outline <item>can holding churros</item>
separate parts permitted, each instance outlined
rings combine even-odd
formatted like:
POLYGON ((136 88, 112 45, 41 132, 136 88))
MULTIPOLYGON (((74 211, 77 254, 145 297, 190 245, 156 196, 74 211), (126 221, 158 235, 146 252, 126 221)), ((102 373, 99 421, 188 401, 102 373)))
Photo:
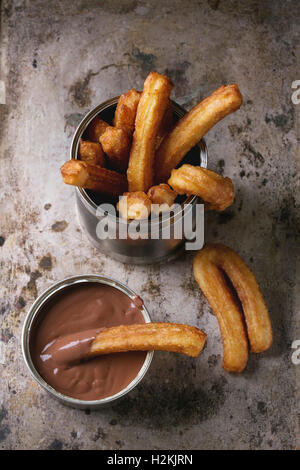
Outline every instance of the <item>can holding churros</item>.
MULTIPOLYGON (((185 217, 189 218, 189 230, 194 233, 196 225, 196 205, 198 200, 197 196, 179 197, 176 210, 162 216, 147 220, 147 223, 141 224, 139 237, 128 236, 130 222, 121 218, 117 212, 110 212, 108 199, 90 190, 76 187, 76 202, 79 219, 81 226, 94 246, 102 252, 121 262, 136 264, 148 264, 158 262, 166 262, 178 256, 184 249, 184 244, 186 240, 186 233, 183 229, 185 217), (101 229, 103 222, 108 226, 101 229), (103 236, 104 230, 107 230, 107 236, 103 236)), ((92 121, 97 116, 104 121, 112 124, 119 97, 115 97, 97 106, 84 117, 75 132, 70 149, 70 159, 77 159, 81 139, 92 121)), ((203 138, 195 147, 191 149, 185 157, 182 163, 200 164, 203 168, 207 168, 207 148, 203 138)), ((186 112, 183 108, 171 100, 174 122, 178 121, 186 112)), ((201 230, 198 222, 197 231, 201 230)))
POLYGON ((51 395, 68 406, 84 409, 98 409, 111 404, 125 396, 142 380, 152 361, 153 351, 133 351, 104 355, 91 361, 75 361, 78 352, 82 355, 90 340, 94 338, 94 330, 97 334, 104 329, 122 324, 151 323, 148 311, 139 297, 125 285, 115 280, 95 274, 88 274, 69 277, 53 285, 38 297, 27 314, 22 331, 22 349, 25 362, 33 378, 51 395), (65 345, 55 350, 53 345, 60 344, 64 338, 68 338, 65 345), (72 333, 76 337, 77 345, 72 340, 72 333))

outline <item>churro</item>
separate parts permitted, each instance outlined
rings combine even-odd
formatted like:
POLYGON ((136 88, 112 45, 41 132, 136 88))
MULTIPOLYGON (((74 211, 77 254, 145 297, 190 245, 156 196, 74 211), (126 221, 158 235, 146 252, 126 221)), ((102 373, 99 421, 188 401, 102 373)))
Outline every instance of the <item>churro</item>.
POLYGON ((108 123, 102 120, 97 116, 89 123, 88 127, 85 132, 87 140, 88 140, 99 143, 99 139, 109 125, 108 123))
POLYGON ((122 94, 119 99, 118 102, 114 117, 114 126, 123 129, 131 136, 134 131, 136 114, 138 105, 140 98, 141 93, 134 89, 130 89, 127 93, 122 94))
POLYGON ((130 153, 129 164, 127 174, 130 191, 146 191, 153 185, 154 175, 154 158, 156 139, 161 121, 168 105, 170 92, 173 86, 170 80, 165 76, 152 71, 146 79, 144 84, 144 88, 138 105, 132 145, 130 153))
POLYGON ((156 149, 157 150, 165 136, 170 132, 173 126, 173 113, 172 104, 170 100, 169 101, 167 107, 158 130, 155 147, 156 149))
POLYGON ((197 167, 189 164, 183 164, 180 168, 172 170, 168 183, 178 194, 196 195, 202 198, 207 203, 209 203, 209 208, 219 211, 222 211, 232 204, 234 199, 234 187, 230 178, 222 176, 210 170, 201 167, 197 167))
POLYGON ((143 324, 124 325, 113 327, 100 331, 92 343, 87 357, 94 357, 99 355, 129 351, 148 351, 157 350, 181 353, 193 357, 199 356, 206 342, 206 334, 199 329, 188 325, 171 323, 149 323, 143 324))
POLYGON ((267 308, 256 280, 253 274, 240 256, 231 249, 221 244, 209 244, 197 253, 194 259, 194 275, 196 280, 210 304, 219 322, 224 349, 223 368, 229 371, 241 372, 247 364, 248 348, 246 333, 244 327, 242 313, 238 303, 225 278, 223 272, 227 275, 238 295, 245 318, 246 327, 251 351, 257 353, 264 351, 272 345, 272 328, 267 308))
POLYGON ((124 129, 108 126, 105 131, 101 136, 99 140, 105 153, 106 153, 113 168, 122 172, 126 172, 128 165, 129 156, 131 144, 131 138, 128 134, 124 129))
POLYGON ((80 139, 78 155, 80 159, 81 160, 86 162, 87 163, 104 167, 106 163, 104 153, 100 143, 98 143, 90 141, 85 141, 81 139, 80 139))
POLYGON ((85 162, 75 159, 71 159, 64 164, 61 168, 61 172, 64 182, 67 184, 73 185, 105 194, 112 196, 117 196, 123 193, 127 188, 127 181, 125 176, 113 171, 95 165, 91 165, 85 162))
POLYGON ((117 204, 117 208, 119 211, 122 218, 127 219, 143 219, 148 218, 151 211, 151 201, 149 197, 145 193, 141 191, 134 192, 125 192, 117 204))
POLYGON ((171 189, 169 185, 162 183, 163 184, 153 186, 148 190, 147 194, 155 208, 154 212, 158 214, 162 212, 169 211, 173 205, 176 197, 177 193, 171 189))
POLYGON ((172 169, 176 168, 182 159, 192 147, 196 145, 207 132, 219 121, 227 115, 238 109, 241 105, 242 99, 238 86, 234 85, 222 86, 211 95, 198 104, 193 108, 176 124, 171 132, 165 137, 156 154, 155 161, 155 178, 158 183, 167 181, 170 175, 172 169))

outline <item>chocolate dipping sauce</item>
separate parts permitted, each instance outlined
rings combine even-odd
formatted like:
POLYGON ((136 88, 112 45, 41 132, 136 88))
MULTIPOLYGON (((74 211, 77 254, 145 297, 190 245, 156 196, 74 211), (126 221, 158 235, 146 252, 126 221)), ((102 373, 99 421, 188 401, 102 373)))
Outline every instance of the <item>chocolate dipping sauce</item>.
POLYGON ((114 326, 145 322, 141 311, 142 301, 137 297, 132 300, 125 294, 113 287, 90 282, 70 287, 59 294, 43 308, 40 319, 33 329, 30 342, 30 351, 33 362, 37 370, 44 380, 56 390, 67 396, 83 400, 97 400, 114 395, 126 387, 136 376, 144 363, 147 353, 138 351, 109 354, 86 360, 84 359, 94 338, 101 329, 114 326))

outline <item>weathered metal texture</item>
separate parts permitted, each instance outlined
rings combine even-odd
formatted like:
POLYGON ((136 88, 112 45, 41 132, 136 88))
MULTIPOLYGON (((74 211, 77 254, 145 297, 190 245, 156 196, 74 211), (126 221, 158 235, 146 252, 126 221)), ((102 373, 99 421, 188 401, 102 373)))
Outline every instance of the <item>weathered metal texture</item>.
POLYGON ((299 254, 299 189, 299 151, 297 145, 300 106, 291 103, 292 81, 299 79, 299 1, 261 1, 138 1, 134 0, 102 1, 84 0, 45 2, 31 1, 1 1, 1 83, 0 128, 1 149, 0 236, 1 281, 0 312, 0 449, 95 449, 192 448, 291 449, 299 446, 297 379, 300 367, 291 363, 292 341, 300 338, 298 314, 299 306, 296 271, 299 254), (275 333, 274 347, 263 355, 251 355, 245 373, 233 376, 222 370, 222 347, 217 322, 192 276, 192 253, 163 266, 133 266, 121 264, 97 252, 82 233, 75 215, 74 190, 62 183, 58 167, 67 159, 72 134, 81 117, 95 105, 132 87, 140 89, 149 70, 164 72, 175 82, 173 98, 187 109, 223 83, 238 82, 244 97, 244 103, 240 111, 218 124, 206 137, 209 153, 209 167, 233 178, 236 190, 235 204, 223 214, 206 214, 206 240, 226 243, 240 253, 256 274, 270 311, 275 333), (123 402, 103 411, 87 413, 60 405, 35 383, 28 373, 21 354, 20 337, 24 315, 39 292, 64 277, 87 272, 98 273, 119 279, 140 294, 149 309, 152 319, 190 323, 203 329, 208 335, 207 348, 196 361, 175 354, 157 353, 145 380, 123 402))

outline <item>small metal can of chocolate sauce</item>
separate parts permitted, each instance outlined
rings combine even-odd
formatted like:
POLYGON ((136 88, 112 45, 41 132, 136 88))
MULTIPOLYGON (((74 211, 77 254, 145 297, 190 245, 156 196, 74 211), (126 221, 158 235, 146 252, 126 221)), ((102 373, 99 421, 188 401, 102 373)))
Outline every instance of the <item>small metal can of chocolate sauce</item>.
MULTIPOLYGON (((178 208, 174 213, 152 220, 140 229, 140 236, 136 238, 120 236, 119 233, 129 233, 128 222, 118 216, 118 212, 110 213, 106 211, 107 198, 103 199, 101 195, 82 188, 75 187, 77 211, 80 224, 92 244, 101 252, 121 262, 133 264, 149 264, 169 261, 177 257, 184 249, 184 244, 186 240, 185 231, 181 230, 187 219, 192 222, 188 223, 191 233, 195 233, 196 227, 196 205, 198 200, 197 196, 179 197, 175 201, 178 208), (112 227, 120 227, 115 236, 100 237, 98 227, 104 220, 112 227), (168 231, 170 235, 164 236, 168 231)), ((112 123, 119 97, 114 97, 91 110, 83 119, 78 126, 73 137, 70 150, 70 159, 77 159, 80 139, 85 137, 85 132, 92 120, 97 116, 108 123, 112 123)), ((180 164, 187 163, 206 168, 208 156, 206 144, 203 138, 195 147, 190 150, 180 164)), ((178 121, 186 112, 182 107, 171 100, 172 105, 174 122, 178 121)), ((197 224, 197 233, 204 229, 197 224)))
MULTIPOLYGON (((127 296, 130 301, 138 298, 137 294, 125 285, 116 280, 103 276, 95 274, 87 274, 69 277, 54 284, 40 295, 35 301, 31 307, 25 319, 22 332, 22 351, 25 362, 33 378, 48 392, 54 397, 66 405, 76 408, 85 409, 99 409, 112 404, 116 401, 122 399, 131 391, 135 388, 145 375, 151 363, 153 356, 153 351, 145 353, 145 358, 143 363, 137 374, 129 384, 119 392, 101 399, 93 400, 84 400, 65 395, 54 388, 41 376, 34 362, 31 345, 32 339, 40 322, 42 321, 48 306, 59 298, 63 297, 72 288, 84 287, 88 285, 103 286, 108 286, 116 289, 127 296)), ((151 322, 149 312, 145 306, 141 301, 140 310, 145 323, 151 322)))

